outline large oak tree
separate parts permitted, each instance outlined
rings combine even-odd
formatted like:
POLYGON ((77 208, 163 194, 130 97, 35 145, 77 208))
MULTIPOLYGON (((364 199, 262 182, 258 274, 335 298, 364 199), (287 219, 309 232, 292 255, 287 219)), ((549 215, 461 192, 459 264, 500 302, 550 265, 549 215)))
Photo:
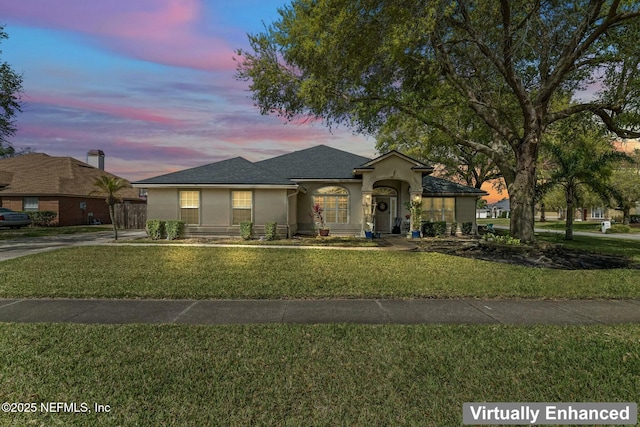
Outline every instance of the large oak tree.
POLYGON ((320 117, 330 126, 344 122, 358 131, 374 133, 391 117, 398 114, 407 115, 449 136, 452 144, 463 145, 483 153, 493 161, 504 177, 511 200, 511 234, 525 241, 532 241, 536 174, 540 142, 548 125, 580 113, 589 112, 620 137, 638 137, 639 75, 640 4, 635 0, 579 0, 567 2, 554 0, 413 1, 369 0, 294 0, 290 5, 279 10, 280 17, 263 32, 249 36, 252 51, 240 51, 237 78, 249 81, 254 100, 263 114, 276 113, 290 119, 300 116, 320 117), (467 117, 471 114, 496 137, 489 141, 468 139, 456 126, 455 116, 467 117), (596 88, 597 94, 573 96, 596 88))
MULTIPOLYGON (((22 76, 15 72, 7 62, 0 60, 0 157, 6 157, 15 154, 15 150, 7 139, 15 134, 16 129, 14 118, 17 113, 21 111, 20 96, 22 89, 22 76)), ((0 41, 9 38, 2 25, 0 26, 0 41)))

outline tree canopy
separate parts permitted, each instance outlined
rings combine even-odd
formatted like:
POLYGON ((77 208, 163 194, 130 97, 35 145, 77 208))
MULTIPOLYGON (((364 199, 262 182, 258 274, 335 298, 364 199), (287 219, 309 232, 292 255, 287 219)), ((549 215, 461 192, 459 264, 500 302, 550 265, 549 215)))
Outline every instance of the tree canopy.
MULTIPOLYGON (((437 130, 427 126, 413 118, 400 115, 396 115, 389 118, 387 122, 381 126, 376 135, 376 147, 379 152, 385 152, 395 150, 402 152, 414 158, 436 166, 436 174, 478 189, 482 187, 485 182, 492 182, 493 187, 502 190, 502 176, 499 169, 487 155, 469 146, 451 143, 450 139, 437 130)), ((485 132, 486 128, 465 123, 460 125, 460 131, 466 131, 468 135, 475 133, 474 140, 491 140, 491 135, 485 132)))
POLYGON ((539 185, 539 189, 543 194, 547 188, 558 186, 562 188, 565 200, 565 205, 567 210, 565 240, 573 240, 573 224, 575 207, 579 206, 581 195, 585 189, 600 198, 602 206, 608 206, 611 200, 620 198, 620 192, 610 181, 613 171, 623 162, 631 161, 631 158, 624 153, 616 150, 611 139, 607 135, 604 129, 585 114, 581 114, 564 121, 555 124, 544 142, 542 149, 548 161, 549 172, 546 181, 539 185))
MULTIPOLYGON (((16 130, 15 121, 15 115, 21 111, 20 96, 22 89, 22 76, 14 71, 8 63, 0 59, 0 157, 13 155, 15 151, 7 139, 15 134, 16 130)), ((9 38, 2 25, 0 26, 0 41, 9 38)))
POLYGON ((635 149, 633 153, 628 160, 619 165, 614 171, 611 178, 611 184, 616 190, 616 194, 612 203, 613 206, 619 208, 623 213, 623 224, 628 225, 630 222, 630 211, 640 204, 640 149, 635 149))
POLYGON ((249 36, 252 51, 239 51, 237 79, 249 81, 254 100, 263 114, 275 113, 291 119, 297 116, 321 117, 326 124, 347 123, 357 131, 375 134, 392 116, 407 116, 448 137, 450 143, 468 147, 486 155, 499 169, 506 182, 512 207, 511 234, 525 241, 533 240, 533 209, 537 164, 542 136, 550 124, 585 112, 597 117, 608 130, 623 138, 639 136, 640 50, 636 48, 640 33, 640 3, 634 0, 578 0, 567 2, 551 0, 430 1, 348 0, 294 0, 290 5, 279 10, 280 17, 263 32, 249 36), (489 139, 477 139, 460 130, 459 123, 470 119, 493 137, 489 139))

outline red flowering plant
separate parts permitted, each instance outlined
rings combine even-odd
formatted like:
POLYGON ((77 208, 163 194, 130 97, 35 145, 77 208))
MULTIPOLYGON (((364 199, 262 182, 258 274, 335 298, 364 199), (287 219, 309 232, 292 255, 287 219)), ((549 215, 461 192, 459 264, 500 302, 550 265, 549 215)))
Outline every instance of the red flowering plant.
POLYGON ((324 208, 319 204, 317 203, 313 205, 310 215, 312 217, 317 229, 320 230, 329 230, 329 227, 325 224, 324 215, 323 216, 324 208))

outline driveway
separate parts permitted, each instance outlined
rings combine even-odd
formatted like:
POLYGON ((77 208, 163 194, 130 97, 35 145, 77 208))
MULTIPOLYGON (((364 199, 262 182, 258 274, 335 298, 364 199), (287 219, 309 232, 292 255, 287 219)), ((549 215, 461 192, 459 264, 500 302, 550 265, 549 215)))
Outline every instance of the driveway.
MULTIPOLYGON (((19 238, 7 240, 0 240, 0 261, 68 247, 105 244, 113 240, 113 231, 106 232, 84 233, 39 237, 35 238, 19 238)), ((142 230, 124 230, 118 232, 119 238, 143 237, 146 233, 142 230)))

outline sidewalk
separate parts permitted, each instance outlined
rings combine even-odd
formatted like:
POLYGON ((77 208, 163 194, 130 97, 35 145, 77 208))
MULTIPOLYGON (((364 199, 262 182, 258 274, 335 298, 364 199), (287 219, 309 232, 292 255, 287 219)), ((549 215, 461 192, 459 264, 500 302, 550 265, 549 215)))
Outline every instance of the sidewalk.
POLYGON ((253 324, 276 323, 305 324, 335 323, 370 324, 502 324, 525 325, 541 324, 560 325, 581 325, 631 323, 640 323, 640 300, 491 300, 457 299, 371 300, 355 299, 317 300, 107 300, 59 299, 0 299, 0 322, 48 322, 94 324, 253 324))

